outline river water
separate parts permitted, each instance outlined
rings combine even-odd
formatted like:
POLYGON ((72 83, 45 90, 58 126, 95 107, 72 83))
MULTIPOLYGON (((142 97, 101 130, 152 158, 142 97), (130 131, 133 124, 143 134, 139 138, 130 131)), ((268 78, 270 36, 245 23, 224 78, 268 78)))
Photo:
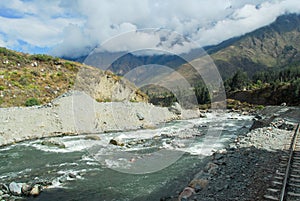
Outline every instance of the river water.
POLYGON ((237 114, 225 113, 220 114, 209 113, 206 118, 169 122, 156 129, 98 134, 101 140, 94 140, 88 139, 84 136, 71 136, 59 137, 54 139, 65 144, 66 148, 60 148, 42 145, 42 140, 28 141, 5 147, 0 149, 0 183, 19 182, 27 182, 35 180, 42 180, 51 181, 53 185, 43 191, 39 197, 27 199, 48 201, 59 200, 87 200, 92 201, 127 200, 157 200, 166 195, 173 193, 169 191, 183 187, 190 180, 192 175, 201 170, 206 156, 211 155, 213 150, 221 149, 238 134, 247 132, 252 123, 252 116, 241 116, 237 114), (122 147, 109 144, 110 139, 116 139, 124 143, 122 147))

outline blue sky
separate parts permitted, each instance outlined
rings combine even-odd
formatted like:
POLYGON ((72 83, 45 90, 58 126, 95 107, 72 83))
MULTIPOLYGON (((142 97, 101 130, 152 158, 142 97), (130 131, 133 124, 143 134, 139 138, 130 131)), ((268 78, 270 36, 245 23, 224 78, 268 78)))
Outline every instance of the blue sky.
MULTIPOLYGON (((273 22, 277 17, 285 13, 300 13, 300 7, 299 0, 190 0, 184 1, 168 0, 52 0, 0 0, 0 46, 28 53, 45 53, 59 56, 76 57, 87 54, 92 48, 101 46, 104 42, 120 34, 141 29, 152 28, 164 28, 186 36, 201 46, 216 44, 229 38, 249 32, 273 22)), ((122 42, 125 48, 133 48, 134 44, 138 45, 146 38, 148 45, 157 45, 157 37, 147 37, 138 33, 135 40, 127 40, 133 44, 127 45, 122 42)), ((119 47, 116 46, 109 51, 118 51, 119 47)))

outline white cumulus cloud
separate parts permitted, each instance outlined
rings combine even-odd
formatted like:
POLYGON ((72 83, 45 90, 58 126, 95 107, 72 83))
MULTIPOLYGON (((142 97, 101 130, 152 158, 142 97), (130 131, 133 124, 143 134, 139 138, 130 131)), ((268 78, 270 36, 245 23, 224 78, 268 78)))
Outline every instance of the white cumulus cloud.
POLYGON ((217 44, 229 38, 241 35, 273 22, 279 16, 285 13, 300 13, 300 5, 298 0, 188 0, 184 1, 170 0, 58 0, 48 1, 44 0, 0 0, 0 45, 23 51, 37 52, 46 47, 50 53, 58 56, 77 57, 87 54, 94 48, 99 47, 115 37, 115 43, 110 42, 110 47, 101 47, 107 51, 119 51, 151 47, 163 46, 167 50, 178 52, 185 52, 194 47, 185 43, 179 44, 169 44, 174 42, 169 34, 170 39, 162 41, 163 37, 156 32, 152 35, 139 30, 151 28, 158 29, 168 29, 186 37, 202 46, 217 44), (120 41, 120 34, 134 32, 127 38, 120 41))

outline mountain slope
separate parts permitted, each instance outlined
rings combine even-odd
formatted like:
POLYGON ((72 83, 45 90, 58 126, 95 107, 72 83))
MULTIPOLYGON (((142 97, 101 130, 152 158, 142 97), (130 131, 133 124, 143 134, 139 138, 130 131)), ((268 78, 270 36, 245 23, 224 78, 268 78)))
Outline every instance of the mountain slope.
POLYGON ((146 101, 147 97, 142 93, 132 84, 128 81, 107 71, 103 71, 89 66, 74 62, 52 57, 47 55, 31 55, 20 53, 2 48, 0 48, 0 107, 21 106, 28 105, 26 106, 49 103, 55 98, 72 89, 84 91, 98 101, 120 101, 124 100, 139 101, 146 101))
POLYGON ((292 14, 278 17, 276 21, 268 26, 264 27, 233 40, 225 42, 217 46, 208 48, 208 51, 212 52, 211 56, 215 62, 224 79, 230 76, 239 68, 240 68, 247 72, 250 76, 257 71, 265 68, 274 67, 283 67, 291 63, 300 61, 300 15, 292 14), (228 44, 222 50, 219 46, 224 46, 224 44, 228 44))

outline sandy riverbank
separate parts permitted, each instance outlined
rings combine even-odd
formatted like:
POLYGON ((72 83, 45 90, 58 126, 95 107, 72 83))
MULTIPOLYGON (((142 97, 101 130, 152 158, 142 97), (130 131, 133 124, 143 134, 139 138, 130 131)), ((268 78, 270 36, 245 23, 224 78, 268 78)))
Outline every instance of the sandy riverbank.
POLYGON ((159 107, 146 103, 122 102, 116 102, 98 103, 85 94, 78 92, 73 92, 64 95, 56 99, 49 104, 44 106, 25 108, 0 108, 0 146, 18 142, 26 140, 64 135, 74 135, 88 133, 98 133, 114 131, 120 131, 154 127, 158 124, 176 119, 194 118, 199 117, 199 110, 182 111, 181 115, 176 114, 167 108, 159 107))

